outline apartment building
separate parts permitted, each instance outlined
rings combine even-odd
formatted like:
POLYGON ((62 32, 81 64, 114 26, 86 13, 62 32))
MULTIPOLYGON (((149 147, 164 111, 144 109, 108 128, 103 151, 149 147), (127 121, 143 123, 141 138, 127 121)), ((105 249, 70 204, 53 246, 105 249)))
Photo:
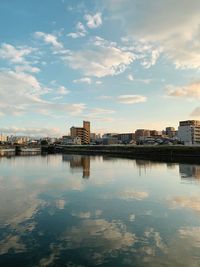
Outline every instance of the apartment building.
POLYGON ((83 121, 83 127, 76 127, 72 126, 70 129, 70 135, 72 138, 79 137, 81 140, 81 144, 90 144, 90 122, 88 121, 83 121))
POLYGON ((200 145, 200 121, 194 120, 188 120, 186 121, 181 121, 179 122, 178 133, 178 139, 186 145, 200 145))

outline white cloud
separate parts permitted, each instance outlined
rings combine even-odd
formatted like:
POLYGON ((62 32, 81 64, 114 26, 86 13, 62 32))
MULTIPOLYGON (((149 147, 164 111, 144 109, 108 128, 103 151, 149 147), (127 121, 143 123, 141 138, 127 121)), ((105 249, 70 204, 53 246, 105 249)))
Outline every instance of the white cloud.
POLYGON ((13 63, 19 63, 17 64, 25 63, 25 57, 33 52, 33 48, 27 47, 15 47, 9 44, 4 43, 1 45, 0 52, 0 58, 8 60, 13 63))
POLYGON ((152 79, 141 79, 135 78, 132 74, 128 74, 127 77, 128 80, 134 82, 132 81, 137 82, 138 82, 146 84, 150 84, 152 81, 152 79))
POLYGON ((75 83, 84 83, 91 84, 92 82, 91 78, 87 77, 85 77, 78 79, 72 81, 75 83))
POLYGON ((80 22, 78 22, 76 26, 76 32, 72 32, 66 35, 70 37, 71 37, 75 39, 77 38, 86 36, 87 32, 84 25, 80 22))
POLYGON ((13 126, 14 127, 1 127, 0 130, 2 132, 5 134, 12 135, 10 134, 17 135, 34 136, 60 136, 62 134, 60 130, 61 129, 55 128, 34 128, 30 127, 26 128, 22 128, 13 126))
POLYGON ((91 45, 90 49, 85 49, 81 51, 73 52, 69 55, 64 57, 63 59, 66 60, 73 69, 81 70, 84 75, 89 76, 101 77, 108 76, 112 76, 124 72, 127 67, 134 61, 135 57, 133 53, 129 52, 122 51, 121 49, 114 46, 108 45, 97 46, 95 45, 91 45))
POLYGON ((65 95, 69 93, 70 91, 66 88, 64 86, 60 86, 57 91, 59 93, 57 94, 64 95, 65 95))
POLYGON ((184 86, 174 86, 170 85, 166 87, 167 93, 168 96, 175 97, 181 97, 195 99, 199 99, 200 97, 200 82, 198 81, 197 81, 184 86))
POLYGON ((133 81, 134 81, 134 78, 132 74, 130 74, 127 76, 128 80, 133 81))
POLYGON ((131 214, 129 217, 129 221, 132 222, 136 221, 135 220, 135 216, 136 218, 135 214, 131 214))
POLYGON ((106 114, 112 114, 116 112, 114 110, 99 108, 95 108, 91 110, 90 113, 91 114, 94 116, 106 114))
POLYGON ((55 35, 42 32, 35 32, 34 36, 37 38, 42 39, 46 44, 50 44, 51 46, 57 50, 63 49, 63 47, 62 43, 58 41, 56 36, 55 35))
POLYGON ((118 97, 118 101, 119 103, 128 104, 134 104, 139 103, 146 102, 147 98, 145 96, 137 95, 121 95, 118 97))
MULTIPOLYGON (((40 113, 46 115, 51 115, 57 112, 68 114, 76 116, 81 114, 86 107, 84 103, 76 103, 72 104, 64 103, 56 103, 48 101, 42 99, 42 95, 48 93, 49 89, 41 85, 41 84, 33 75, 25 73, 18 73, 11 71, 4 71, 0 73, 0 82, 1 86, 0 91, 0 111, 2 115, 21 115, 25 113, 35 112, 40 113)), ((59 94, 63 95, 69 93, 65 87, 61 86, 58 90, 59 94)))
POLYGON ((15 68, 16 72, 20 72, 19 73, 23 72, 38 73, 40 72, 40 69, 37 67, 31 66, 28 64, 24 64, 26 65, 19 65, 21 66, 17 65, 15 68))
POLYGON ((111 99, 113 97, 106 95, 102 95, 96 98, 100 99, 111 99))
MULTIPOLYGON (((116 18, 122 21, 123 27, 127 35, 132 37, 136 40, 141 40, 148 44, 152 43, 158 45, 161 49, 174 63, 179 68, 200 68, 200 44, 199 40, 200 32, 200 15, 199 17, 200 4, 199 0, 175 0, 177 1, 172 0, 164 1, 166 0, 155 1, 141 0, 139 4, 137 0, 110 0, 104 1, 105 5, 111 12, 111 16, 117 21, 116 18)), ((158 57, 157 53, 152 54, 153 62, 158 57)))
POLYGON ((87 26, 92 29, 95 28, 96 28, 102 25, 102 15, 101 13, 97 13, 94 15, 86 14, 84 17, 87 22, 87 26))
POLYGON ((98 85, 102 84, 102 81, 97 81, 94 83, 98 85))
POLYGON ((108 116, 111 115, 115 113, 115 110, 106 109, 100 108, 94 108, 92 109, 86 110, 88 111, 84 116, 84 118, 88 120, 92 120, 104 122, 112 122, 114 119, 111 117, 108 116))

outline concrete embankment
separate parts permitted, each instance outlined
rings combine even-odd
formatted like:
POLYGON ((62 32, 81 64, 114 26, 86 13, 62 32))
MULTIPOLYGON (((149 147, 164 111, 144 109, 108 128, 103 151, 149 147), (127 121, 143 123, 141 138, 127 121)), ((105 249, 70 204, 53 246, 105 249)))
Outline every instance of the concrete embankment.
POLYGON ((144 146, 140 146, 118 145, 107 146, 99 145, 97 146, 93 145, 91 146, 56 146, 56 150, 64 153, 91 154, 95 155, 100 154, 124 157, 135 158, 145 159, 160 160, 177 161, 198 162, 200 163, 200 146, 144 146))
POLYGON ((12 146, 0 146, 0 156, 10 157, 10 156, 27 155, 36 155, 41 154, 41 148, 40 146, 34 147, 19 145, 16 145, 12 146))

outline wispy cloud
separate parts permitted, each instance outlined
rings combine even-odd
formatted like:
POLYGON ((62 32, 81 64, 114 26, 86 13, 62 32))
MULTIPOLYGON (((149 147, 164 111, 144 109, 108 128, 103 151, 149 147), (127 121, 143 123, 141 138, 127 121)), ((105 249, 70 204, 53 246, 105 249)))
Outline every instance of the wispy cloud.
POLYGON ((184 86, 177 86, 169 85, 166 87, 167 95, 173 97, 178 97, 194 99, 199 99, 200 97, 200 81, 197 81, 184 86))
POLYGON ((61 132, 59 128, 34 128, 30 127, 26 128, 21 128, 13 126, 14 127, 2 127, 1 126, 0 131, 6 134, 12 135, 10 134, 16 135, 16 134, 20 135, 33 136, 37 137, 42 136, 61 136, 62 133, 61 132))
POLYGON ((147 98, 145 96, 137 95, 120 95, 118 98, 118 102, 124 104, 133 104, 146 102, 147 98))
POLYGON ((86 14, 84 17, 87 22, 87 26, 92 29, 95 28, 96 28, 102 25, 102 15, 101 13, 97 13, 94 15, 86 14))
POLYGON ((61 49, 63 48, 63 44, 60 42, 58 40, 56 36, 52 34, 42 32, 38 31, 39 32, 35 32, 34 35, 36 38, 41 39, 47 44, 51 45, 53 48, 57 49, 61 49))
MULTIPOLYGON (((147 44, 156 44, 168 58, 173 61, 177 68, 191 68, 195 69, 200 67, 200 54, 199 31, 200 15, 199 17, 200 3, 198 0, 192 0, 189 2, 186 0, 176 0, 175 4, 173 0, 156 2, 154 1, 144 1, 146 4, 138 6, 136 0, 128 0, 118 1, 109 0, 103 2, 110 12, 111 16, 116 20, 116 18, 123 23, 123 27, 127 36, 131 37, 136 40, 142 41, 147 44)), ((152 65, 157 58, 158 56, 158 51, 152 52, 152 65)), ((150 65, 145 61, 143 61, 144 67, 148 67, 150 65)))
POLYGON ((93 39, 85 49, 75 52, 71 52, 71 54, 62 58, 69 63, 70 67, 76 70, 80 70, 84 75, 89 76, 94 76, 100 78, 100 77, 117 75, 118 74, 124 72, 127 67, 134 61, 135 57, 134 53, 123 51, 118 47, 117 47, 112 43, 103 42, 96 44, 93 39))
POLYGON ((4 43, 1 45, 0 52, 0 58, 8 60, 13 63, 24 64, 26 62, 25 57, 30 54, 34 51, 34 49, 30 47, 16 47, 10 44, 4 43))
POLYGON ((87 77, 84 77, 79 79, 73 80, 73 83, 82 83, 91 84, 92 82, 91 78, 87 77))
MULTIPOLYGON (((0 108, 1 114, 6 115, 13 115, 17 116, 22 115, 26 113, 39 113, 45 115, 49 115, 57 113, 70 114, 74 116, 80 115, 84 111, 86 107, 84 103, 76 103, 72 104, 66 103, 56 103, 49 101, 45 100, 42 96, 49 92, 50 90, 41 84, 33 75, 24 73, 18 73, 11 71, 4 71, 0 73, 0 82, 1 86, 0 95, 0 108)), ((57 93, 60 95, 64 95, 68 93, 68 90, 64 86, 58 87, 57 93)))
POLYGON ((80 22, 78 22, 76 26, 76 30, 77 31, 73 32, 70 33, 66 35, 75 39, 77 38, 86 36, 87 32, 84 25, 80 22))

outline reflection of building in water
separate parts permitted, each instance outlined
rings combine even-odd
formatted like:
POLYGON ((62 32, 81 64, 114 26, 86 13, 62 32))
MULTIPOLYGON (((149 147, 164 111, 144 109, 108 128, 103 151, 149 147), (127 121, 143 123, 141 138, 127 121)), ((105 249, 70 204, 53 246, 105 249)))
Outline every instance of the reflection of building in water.
POLYGON ((139 171, 139 175, 140 177, 143 171, 146 175, 147 173, 147 171, 151 169, 156 169, 154 168, 160 169, 162 170, 163 168, 168 167, 166 163, 147 160, 135 159, 135 164, 139 171))
POLYGON ((185 179, 191 178, 196 179, 200 179, 200 165, 184 164, 179 164, 179 171, 182 179, 187 178, 185 179))
POLYGON ((83 178, 89 178, 90 174, 90 158, 89 156, 77 155, 63 155, 63 161, 67 161, 71 164, 70 165, 71 170, 82 169, 83 171, 83 178))

